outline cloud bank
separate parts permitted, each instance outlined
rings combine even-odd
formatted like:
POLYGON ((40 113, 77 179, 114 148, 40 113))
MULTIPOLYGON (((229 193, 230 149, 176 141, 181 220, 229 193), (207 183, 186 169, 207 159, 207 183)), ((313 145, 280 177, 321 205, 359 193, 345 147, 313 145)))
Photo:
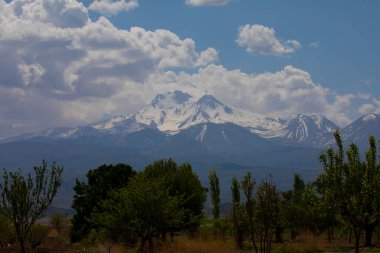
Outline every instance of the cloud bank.
POLYGON ((123 107, 124 112, 132 112, 144 101, 144 82, 151 73, 172 68, 195 68, 217 61, 219 53, 213 48, 197 51, 195 42, 188 38, 183 39, 168 30, 160 29, 151 32, 137 26, 127 30, 118 29, 104 16, 95 21, 90 20, 87 8, 75 0, 34 0, 30 1, 16 0, 9 3, 0 0, 0 68, 2 72, 0 79, 0 100, 9 102, 0 104, 0 129, 6 136, 23 130, 30 131, 44 128, 85 123, 113 113, 118 112, 117 108, 123 107))
MULTIPOLYGON (((294 66, 286 66, 278 71, 255 74, 245 73, 238 69, 230 70, 218 64, 218 51, 213 48, 198 50, 195 42, 190 38, 181 38, 170 30, 160 29, 149 31, 139 27, 133 27, 127 30, 117 28, 104 16, 95 21, 89 18, 88 9, 83 4, 73 0, 14 0, 8 3, 0 0, 0 70, 0 138, 17 134, 55 127, 81 125, 119 114, 134 113, 158 93, 178 89, 197 95, 208 93, 228 104, 255 112, 275 116, 288 117, 298 113, 326 115, 342 126, 351 121, 349 108, 357 97, 351 94, 338 94, 314 82, 309 73, 294 66)), ((241 38, 241 42, 250 52, 279 55, 289 54, 299 47, 296 42, 283 43, 275 37, 274 29, 259 26, 259 35, 263 37, 259 44, 252 42, 250 34, 241 38)), ((361 95, 359 99, 365 99, 365 104, 357 110, 361 112, 379 111, 380 102, 370 97, 361 95)), ((245 30, 252 31, 252 26, 248 25, 239 29, 243 34, 245 30)))

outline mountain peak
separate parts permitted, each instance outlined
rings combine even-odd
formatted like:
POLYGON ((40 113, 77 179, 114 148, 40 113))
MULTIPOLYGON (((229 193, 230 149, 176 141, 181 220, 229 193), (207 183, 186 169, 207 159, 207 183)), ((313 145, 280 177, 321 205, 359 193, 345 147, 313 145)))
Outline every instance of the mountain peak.
POLYGON ((225 113, 230 114, 234 113, 233 112, 233 109, 225 105, 219 101, 214 97, 211 95, 206 95, 208 94, 204 95, 200 98, 198 99, 197 104, 198 104, 203 107, 203 106, 208 107, 213 109, 217 109, 218 107, 222 107, 225 113))
POLYGON ((173 92, 172 93, 172 97, 177 103, 178 104, 183 104, 183 103, 188 101, 192 96, 185 92, 180 91, 176 90, 173 92))
POLYGON ((176 90, 174 91, 168 92, 156 95, 154 99, 152 100, 151 105, 154 107, 164 107, 171 104, 178 105, 179 105, 183 104, 188 101, 192 96, 185 92, 184 92, 176 90))
POLYGON ((362 120, 363 122, 374 121, 378 118, 379 115, 374 113, 370 113, 362 117, 362 120))

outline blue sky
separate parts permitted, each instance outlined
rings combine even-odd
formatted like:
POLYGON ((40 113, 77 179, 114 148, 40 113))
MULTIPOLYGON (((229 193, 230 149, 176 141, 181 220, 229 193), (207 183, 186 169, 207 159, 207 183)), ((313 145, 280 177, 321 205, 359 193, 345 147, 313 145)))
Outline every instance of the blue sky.
POLYGON ((2 75, 0 81, 0 137, 40 130, 53 127, 81 125, 116 115, 136 112, 156 94, 175 89, 180 89, 197 96, 207 93, 232 106, 267 115, 288 118, 299 113, 324 115, 341 126, 345 126, 361 115, 371 112, 380 113, 380 28, 380 1, 317 1, 191 0, 123 0, 119 1, 105 0, 87 1, 65 0, 0 0, 0 68, 2 75))
POLYGON ((307 70, 317 82, 333 88, 338 91, 345 92, 352 90, 357 91, 377 91, 367 86, 362 84, 362 80, 379 80, 380 34, 379 30, 380 18, 380 1, 329 1, 328 5, 325 1, 232 1, 228 5, 216 7, 189 7, 183 1, 168 1, 140 1, 140 7, 135 10, 113 18, 114 24, 127 29, 133 26, 140 26, 150 30, 161 28, 168 29, 183 38, 192 38, 201 50, 211 46, 217 49, 219 53, 219 63, 229 69, 237 68, 248 73, 270 71, 275 71, 288 64, 307 70), (278 37, 285 39, 297 39, 302 45, 302 49, 286 57, 272 57, 249 54, 235 43, 238 27, 246 24, 259 24, 274 28, 278 37), (319 47, 315 48, 310 47, 310 43, 318 43, 319 47))

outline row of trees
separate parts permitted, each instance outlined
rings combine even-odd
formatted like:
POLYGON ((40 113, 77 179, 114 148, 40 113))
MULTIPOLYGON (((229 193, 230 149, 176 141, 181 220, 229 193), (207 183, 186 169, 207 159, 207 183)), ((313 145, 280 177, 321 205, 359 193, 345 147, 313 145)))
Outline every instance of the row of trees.
MULTIPOLYGON (((335 132, 336 150, 330 147, 321 154, 320 159, 323 166, 323 171, 314 183, 305 184, 298 174, 294 175, 293 189, 285 192, 280 192, 270 180, 266 180, 257 186, 255 180, 248 172, 240 182, 234 176, 231 187, 233 208, 230 220, 232 224, 236 246, 242 249, 244 240, 248 238, 256 252, 270 252, 272 242, 282 242, 282 235, 285 230, 290 231, 291 239, 295 240, 299 231, 308 229, 315 234, 327 232, 329 240, 333 239, 334 228, 347 228, 354 232, 355 244, 355 252, 359 252, 361 233, 365 231, 365 246, 372 246, 372 236, 375 229, 379 224, 380 220, 380 164, 377 159, 375 140, 372 136, 368 139, 370 146, 365 155, 365 161, 361 161, 359 151, 356 145, 352 143, 345 151, 339 132, 335 132)), ((211 170, 209 176, 211 203, 214 220, 219 218, 220 203, 218 178, 215 171, 211 170)))
MULTIPOLYGON (((372 235, 380 221, 380 164, 377 158, 376 142, 373 137, 368 138, 370 146, 365 155, 365 160, 361 161, 359 149, 352 143, 345 151, 339 132, 335 132, 336 148, 328 148, 319 157, 324 170, 314 183, 305 184, 300 175, 295 175, 293 189, 286 192, 279 192, 270 178, 257 185, 250 172, 240 181, 233 177, 231 188, 233 208, 230 219, 237 248, 242 248, 245 241, 250 241, 255 252, 270 252, 273 241, 282 242, 283 231, 290 230, 292 240, 296 238, 298 231, 308 229, 316 234, 327 232, 329 239, 333 238, 334 227, 350 227, 354 233, 355 243, 355 251, 359 252, 361 233, 365 232, 365 246, 372 246, 372 235)), ((75 242, 84 238, 94 238, 108 245, 109 252, 114 242, 121 241, 133 244, 139 243, 139 250, 144 251, 147 247, 152 252, 154 247, 154 238, 165 240, 168 234, 172 239, 176 232, 185 231, 194 235, 201 222, 207 191, 201 184, 197 175, 193 172, 190 164, 178 165, 171 159, 157 161, 149 165, 142 172, 136 172, 128 165, 104 165, 87 173, 87 182, 76 181, 73 205, 76 213, 72 220, 71 241, 75 242)), ((42 166, 34 168, 35 176, 24 176, 21 171, 8 172, 4 170, 3 179, 0 185, 1 202, 0 207, 0 218, 5 217, 4 227, 11 225, 19 243, 21 252, 25 253, 25 241, 37 219, 42 217, 51 203, 62 181, 62 168, 53 163, 50 172, 44 160, 42 166)), ((218 221, 220 214, 220 191, 219 180, 215 170, 211 170, 209 176, 210 192, 213 217, 218 221)))
POLYGON ((115 166, 109 165, 102 166, 97 169, 89 171, 87 175, 88 182, 77 181, 74 188, 75 192, 73 207, 77 212, 72 221, 72 229, 71 238, 73 242, 89 237, 95 238, 107 245, 109 251, 115 242, 120 241, 135 244, 139 242, 139 248, 141 252, 146 250, 153 251, 155 238, 159 237, 164 241, 168 233, 172 238, 175 232, 187 230, 190 234, 195 232, 200 223, 203 212, 203 206, 206 199, 206 189, 202 187, 199 177, 192 171, 190 164, 177 165, 173 160, 159 160, 149 165, 142 171, 138 173, 134 171, 129 166, 120 164, 115 166))

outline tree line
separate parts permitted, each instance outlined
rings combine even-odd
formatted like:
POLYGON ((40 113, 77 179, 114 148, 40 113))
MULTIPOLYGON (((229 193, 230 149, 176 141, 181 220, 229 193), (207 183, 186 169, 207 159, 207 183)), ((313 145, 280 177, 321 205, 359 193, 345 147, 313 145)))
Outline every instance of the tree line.
MULTIPOLYGON (((238 249, 249 247, 256 252, 271 252, 273 243, 283 243, 284 232, 289 232, 292 240, 296 240, 299 234, 307 230, 317 235, 327 233, 329 240, 333 240, 335 231, 345 229, 353 233, 355 252, 360 251, 360 239, 364 233, 366 246, 372 246, 372 236, 380 221, 380 164, 378 158, 375 138, 371 136, 369 140, 369 148, 365 153, 365 159, 361 160, 360 153, 356 145, 352 144, 345 148, 339 132, 335 132, 336 148, 330 147, 321 153, 320 160, 323 170, 314 182, 305 183, 299 174, 294 174, 293 189, 286 191, 279 191, 270 176, 264 181, 258 183, 249 171, 240 181, 234 176, 231 181, 231 194, 232 210, 228 217, 220 217, 220 188, 217 170, 209 170, 209 188, 203 187, 198 177, 188 162, 179 165, 170 159, 155 161, 139 172, 134 171, 131 166, 125 164, 103 165, 87 173, 87 182, 76 180, 74 188, 75 193, 72 205, 76 212, 71 221, 70 238, 72 242, 87 240, 105 245, 110 253, 114 244, 118 242, 133 246, 137 245, 140 252, 153 252, 158 240, 173 240, 174 236, 180 233, 186 233, 190 236, 196 236, 204 216, 204 205, 209 191, 215 236, 223 235, 227 227, 238 249)), ((12 227, 20 246, 20 253, 26 253, 25 242, 28 237, 36 220, 43 217, 62 182, 62 168, 53 163, 49 171, 47 162, 43 161, 42 165, 34 168, 35 176, 25 175, 19 170, 12 172, 4 170, 3 179, 0 185, 1 202, 0 207, 0 218, 5 227, 12 227)), ((4 237, 0 228, 0 244, 4 237)))
MULTIPOLYGON (((271 252, 272 242, 283 243, 283 231, 289 231, 291 239, 295 241, 300 231, 310 231, 317 236, 326 232, 331 243, 336 229, 350 231, 350 241, 353 233, 355 252, 360 252, 360 240, 364 231, 365 241, 364 247, 371 247, 373 234, 380 221, 380 165, 377 155, 376 141, 372 135, 369 139, 369 148, 365 153, 365 160, 361 160, 360 153, 356 145, 351 143, 345 151, 340 134, 337 130, 334 134, 336 142, 336 149, 329 147, 319 155, 323 170, 315 181, 306 184, 299 174, 294 174, 293 189, 283 192, 279 191, 271 180, 271 177, 257 185, 249 171, 240 182, 234 177, 231 184, 231 191, 233 207, 231 217, 226 221, 231 223, 236 247, 242 250, 244 241, 249 240, 255 252, 271 252)), ((211 202, 214 220, 218 220, 220 207, 218 179, 215 171, 211 170, 209 176, 211 202)), ((216 222, 216 231, 220 226, 220 222, 216 222)))

